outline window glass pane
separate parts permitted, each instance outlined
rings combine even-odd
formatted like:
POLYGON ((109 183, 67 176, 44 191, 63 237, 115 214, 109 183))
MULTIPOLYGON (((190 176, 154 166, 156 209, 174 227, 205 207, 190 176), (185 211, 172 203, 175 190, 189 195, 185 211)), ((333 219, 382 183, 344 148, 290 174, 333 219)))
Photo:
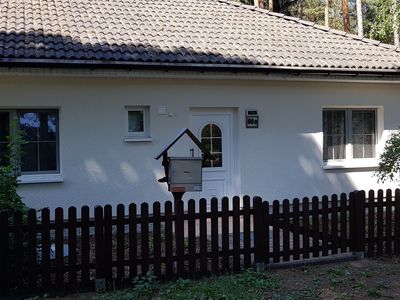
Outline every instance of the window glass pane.
POLYGON ((343 111, 333 111, 332 122, 332 128, 333 134, 341 134, 341 135, 345 134, 345 112, 343 111))
POLYGON ((128 131, 131 132, 144 132, 144 111, 142 110, 138 110, 134 111, 129 111, 128 114, 128 127, 129 125, 128 131))
POLYGON ((57 135, 57 114, 54 112, 40 112, 39 115, 39 137, 40 141, 56 141, 57 135))
POLYGON ((39 132, 38 131, 40 124, 39 114, 35 112, 21 112, 19 116, 20 124, 20 128, 24 133, 25 131, 25 139, 29 141, 37 141, 39 136, 39 132))
POLYGON ((201 137, 203 138, 208 137, 206 138, 211 137, 211 127, 210 125, 206 125, 202 130, 201 137))
POLYGON ((39 153, 40 171, 56 171, 57 169, 57 146, 56 142, 43 142, 39 143, 39 153))
POLYGON ((210 167, 222 167, 222 136, 221 129, 217 125, 210 123, 203 127, 201 131, 201 141, 205 148, 214 156, 215 160, 213 161, 206 160, 203 164, 203 168, 210 167))
POLYGON ((345 159, 346 130, 346 125, 345 118, 346 114, 344 110, 323 110, 323 160, 338 159, 345 159))
POLYGON ((31 142, 22 146, 21 165, 21 171, 24 172, 31 172, 38 171, 38 143, 36 142, 31 142))
POLYGON ((209 138, 203 138, 202 141, 201 141, 204 146, 205 147, 207 151, 212 152, 211 147, 211 139, 209 138))
POLYGON ((212 141, 212 151, 215 152, 222 152, 222 142, 221 138, 214 138, 212 141))
POLYGON ((215 137, 220 137, 222 136, 221 131, 219 127, 217 125, 213 124, 212 127, 212 136, 215 137))
POLYGON ((10 116, 8 112, 0 112, 0 142, 8 141, 7 140, 7 136, 9 136, 10 116))
POLYGON ((352 110, 352 125, 353 133, 352 137, 353 149, 353 158, 371 158, 375 157, 375 122, 376 114, 375 110, 352 110))

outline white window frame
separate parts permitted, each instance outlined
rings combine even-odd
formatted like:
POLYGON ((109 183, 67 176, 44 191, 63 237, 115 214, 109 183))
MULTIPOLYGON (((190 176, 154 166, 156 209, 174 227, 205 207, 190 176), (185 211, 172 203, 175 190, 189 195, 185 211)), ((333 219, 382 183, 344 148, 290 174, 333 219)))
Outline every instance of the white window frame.
POLYGON ((125 120, 126 118, 125 127, 125 134, 124 141, 127 142, 148 142, 152 141, 152 139, 150 135, 150 107, 148 106, 125 106, 125 116, 126 114, 125 120), (143 129, 145 129, 141 132, 129 132, 129 112, 133 112, 136 111, 142 111, 143 113, 143 129))
MULTIPOLYGON (((337 159, 323 160, 322 168, 327 170, 332 169, 345 169, 368 168, 375 169, 378 165, 379 152, 381 151, 380 142, 383 132, 383 119, 384 115, 382 106, 328 106, 322 108, 322 112, 325 110, 345 110, 346 132, 345 159, 337 159), (352 135, 352 110, 375 110, 375 158, 353 158, 353 145, 351 137, 352 135)), ((323 132, 322 130, 321 156, 323 159, 323 149, 324 147, 323 132)), ((321 115, 321 127, 323 123, 323 112, 321 115)))
POLYGON ((5 108, 0 108, 0 111, 4 112, 8 112, 10 116, 10 122, 18 116, 18 111, 41 110, 56 110, 58 113, 57 152, 57 170, 53 171, 23 172, 17 179, 20 184, 50 183, 61 183, 64 181, 63 176, 61 172, 62 166, 61 157, 60 134, 60 121, 61 111, 59 107, 39 107, 41 108, 33 107, 9 107, 5 108))

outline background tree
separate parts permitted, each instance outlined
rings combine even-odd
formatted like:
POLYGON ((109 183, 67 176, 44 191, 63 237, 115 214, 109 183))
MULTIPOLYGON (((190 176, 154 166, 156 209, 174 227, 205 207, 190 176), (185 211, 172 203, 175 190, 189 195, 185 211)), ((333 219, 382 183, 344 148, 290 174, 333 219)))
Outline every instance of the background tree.
POLYGON ((393 181, 399 181, 400 177, 400 130, 396 130, 391 134, 386 142, 383 153, 380 155, 379 160, 378 171, 377 169, 376 176, 378 177, 378 181, 383 182, 388 180, 393 181))

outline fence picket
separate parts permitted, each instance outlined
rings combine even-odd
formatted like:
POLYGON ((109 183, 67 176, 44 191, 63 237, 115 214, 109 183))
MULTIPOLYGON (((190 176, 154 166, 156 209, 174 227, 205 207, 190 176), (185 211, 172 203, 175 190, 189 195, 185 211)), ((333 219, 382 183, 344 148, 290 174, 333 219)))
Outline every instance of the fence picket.
POLYGON ((129 212, 129 277, 131 280, 137 276, 137 251, 138 253, 137 246, 137 207, 135 203, 131 203, 128 208, 129 212))
POLYGON ((280 235, 279 220, 280 204, 278 200, 274 200, 273 203, 273 212, 272 216, 273 230, 273 262, 276 263, 280 261, 280 235))
POLYGON ((254 257, 254 261, 256 269, 257 269, 265 263, 265 229, 263 217, 264 217, 262 199, 259 197, 253 197, 253 208, 254 212, 253 216, 254 234, 254 251, 255 249, 254 257))
POLYGON ((183 278, 185 276, 185 272, 184 249, 184 211, 183 202, 184 201, 180 200, 176 202, 176 210, 175 233, 176 246, 177 266, 177 274, 179 278, 183 278))
MULTIPOLYGON (((55 280, 56 284, 56 291, 60 293, 63 289, 64 281, 64 241, 63 218, 63 209, 58 207, 55 211, 55 254, 56 272, 56 276, 55 280)), ((31 222, 35 225, 36 220, 31 222)), ((34 237, 36 241, 36 234, 34 237)))
POLYGON ((105 205, 104 208, 104 263, 105 279, 107 280, 107 284, 110 286, 113 280, 113 245, 112 214, 112 209, 111 205, 105 205))
MULTIPOLYGON (((23 263, 24 259, 23 240, 23 212, 19 210, 14 213, 14 260, 14 282, 17 292, 18 296, 22 290, 24 286, 23 281, 23 263)), ((46 283, 51 283, 46 280, 50 278, 50 270, 47 270, 48 278, 43 274, 45 269, 43 269, 42 274, 44 282, 44 287, 48 287, 46 283)), ((42 265, 45 259, 43 256, 45 250, 44 249, 48 248, 48 257, 50 254, 50 245, 42 245, 42 265)), ((0 267, 0 273, 2 272, 6 273, 8 268, 4 267, 0 267)), ((6 259, 8 255, 0 255, 0 259, 6 259)), ((0 282, 5 283, 6 283, 6 280, 3 282, 4 278, 0 277, 0 282)), ((5 247, 7 244, 2 243, 2 247, 5 247)), ((44 209, 42 212, 42 223, 43 221, 43 213, 44 209)), ((1 225, 0 228, 6 228, 1 225)), ((43 244, 43 237, 42 242, 43 244)), ((46 217, 45 220, 46 223, 46 217)))
POLYGON ((347 243, 348 245, 347 236, 347 225, 348 219, 347 215, 348 211, 347 206, 347 195, 343 192, 340 197, 340 243, 341 253, 343 253, 347 252, 347 243))
POLYGON ((154 267, 154 274, 157 278, 161 278, 161 232, 160 213, 161 207, 160 202, 156 201, 158 202, 153 203, 153 245, 154 267))
POLYGON ((386 255, 390 256, 391 255, 392 255, 392 208, 392 192, 389 188, 386 191, 386 202, 385 200, 386 212, 385 222, 386 227, 385 232, 385 243, 386 255))
POLYGON ((328 212, 329 206, 329 201, 328 196, 323 196, 322 199, 322 256, 326 256, 328 255, 329 247, 329 216, 328 212))
POLYGON ((396 255, 400 254, 400 189, 396 189, 395 192, 395 205, 394 203, 395 209, 395 215, 394 234, 394 252, 396 255))
POLYGON ((312 245, 313 251, 313 257, 319 257, 319 244, 320 238, 319 240, 320 235, 320 231, 319 230, 320 226, 319 217, 319 201, 318 197, 314 196, 312 199, 312 225, 313 237, 312 242, 313 240, 313 247, 312 245))
POLYGON ((222 200, 222 221, 221 219, 222 227, 222 271, 225 272, 229 272, 230 268, 229 263, 229 200, 227 197, 223 197, 222 200))
POLYGON ((309 221, 310 217, 309 210, 309 200, 307 197, 303 198, 302 209, 302 216, 303 236, 303 259, 309 258, 310 256, 310 251, 309 247, 310 239, 310 226, 309 221))
POLYGON ((299 200, 300 199, 296 198, 293 201, 293 229, 293 233, 292 231, 293 237, 293 260, 299 260, 300 258, 300 226, 299 205, 299 200))
POLYGON ((383 190, 379 189, 381 190, 378 190, 377 205, 377 223, 376 248, 376 252, 377 256, 379 256, 383 255, 383 228, 384 230, 383 223, 383 204, 384 206, 383 199, 383 190))
MULTIPOLYGON (((243 237, 244 259, 244 268, 249 268, 251 265, 251 255, 250 246, 251 248, 250 239, 251 230, 250 223, 250 207, 251 205, 249 196, 244 196, 243 199, 243 237)), ((265 251, 265 249, 262 250, 265 251)))
POLYGON ((77 243, 76 218, 76 208, 71 206, 68 210, 68 263, 69 269, 68 273, 69 287, 74 292, 77 288, 77 271, 76 267, 77 259, 77 253, 76 249, 77 243))
POLYGON ((331 253, 334 255, 338 253, 339 244, 338 227, 338 196, 334 193, 331 198, 331 218, 330 222, 331 228, 331 253))
POLYGON ((0 242, 1 240, 0 249, 0 296, 7 296, 9 292, 9 279, 10 275, 9 264, 10 260, 9 259, 9 248, 8 215, 8 211, 0 211, 0 242))
POLYGON ((124 264, 125 256, 125 226, 124 222, 125 214, 125 209, 124 205, 120 204, 118 205, 117 206, 117 280, 117 284, 122 284, 123 281, 125 276, 125 268, 124 264))
POLYGON ((368 254, 367 252, 368 257, 373 257, 375 254, 375 204, 375 194, 374 190, 370 190, 368 194, 368 254))
POLYGON ((140 234, 141 238, 141 275, 144 276, 148 273, 149 269, 149 224, 148 215, 149 205, 146 203, 142 203, 141 206, 141 230, 140 234))
POLYGON ((188 238, 189 270, 189 274, 190 278, 194 279, 196 274, 196 229, 195 208, 195 200, 191 199, 188 202, 188 238))
POLYGON ((89 215, 89 207, 84 205, 81 209, 81 285, 86 291, 89 287, 90 283, 90 238, 89 215))
POLYGON ((282 204, 283 216, 283 261, 289 261, 290 257, 290 233, 289 226, 290 222, 289 215, 289 200, 285 199, 282 204))
POLYGON ((263 222, 265 237, 265 250, 264 248, 265 254, 265 261, 268 265, 270 262, 270 257, 271 259, 270 250, 270 230, 271 218, 269 208, 270 210, 270 206, 268 201, 263 201, 262 205, 263 209, 263 216, 264 224, 263 222))
POLYGON ((51 250, 50 239, 50 212, 48 208, 41 209, 41 238, 42 242, 41 257, 41 265, 42 287, 45 292, 50 288, 50 254, 51 250))
POLYGON ((235 272, 239 272, 240 270, 240 198, 235 196, 234 198, 233 196, 233 271, 235 272))
POLYGON ((95 209, 95 262, 96 268, 95 272, 96 276, 96 279, 104 279, 105 277, 104 253, 104 239, 103 220, 104 222, 103 213, 103 208, 100 206, 96 206, 95 209))
POLYGON ((171 279, 173 278, 173 244, 172 223, 172 203, 171 201, 167 201, 166 203, 165 201, 165 242, 165 259, 166 279, 170 280, 171 279))

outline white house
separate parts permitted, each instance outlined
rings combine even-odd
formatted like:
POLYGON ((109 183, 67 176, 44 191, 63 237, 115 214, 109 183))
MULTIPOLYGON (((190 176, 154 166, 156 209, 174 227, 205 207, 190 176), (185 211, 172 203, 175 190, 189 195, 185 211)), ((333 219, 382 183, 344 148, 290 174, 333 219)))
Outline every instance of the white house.
MULTIPOLYGON (((189 127, 218 159, 206 163, 203 172, 203 191, 184 195, 193 198, 229 195, 259 195, 268 200, 347 192, 357 189, 384 188, 391 186, 379 184, 373 174, 388 133, 400 125, 400 52, 395 47, 268 11, 223 0, 124 0, 114 1, 92 0, 49 1, 4 0, 0 8, 0 150, 4 148, 11 120, 17 117, 30 142, 24 146, 19 191, 30 207, 61 207, 117 203, 164 201, 172 198, 165 184, 156 181, 164 176, 162 165, 153 158, 181 128, 189 127), (257 127, 251 114, 259 116, 257 127)), ((178 156, 199 155, 197 148, 187 140, 176 145, 171 154, 178 156)))

